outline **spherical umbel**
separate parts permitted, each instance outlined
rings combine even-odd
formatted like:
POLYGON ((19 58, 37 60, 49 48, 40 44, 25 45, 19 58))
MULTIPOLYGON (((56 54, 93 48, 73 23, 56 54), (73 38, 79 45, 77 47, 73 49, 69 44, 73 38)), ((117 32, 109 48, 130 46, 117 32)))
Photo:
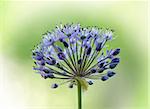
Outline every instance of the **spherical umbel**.
POLYGON ((58 85, 59 84, 54 83, 51 87, 55 89, 56 88, 61 85, 69 82, 69 88, 72 88, 77 85, 78 82, 81 82, 81 85, 83 89, 87 89, 88 85, 92 85, 94 81, 95 80, 99 80, 106 81, 111 77, 113 77, 116 73, 110 70, 115 69, 115 68, 120 62, 120 57, 119 59, 118 55, 120 52, 120 48, 112 49, 110 49, 109 51, 110 45, 108 49, 107 43, 114 39, 112 29, 107 28, 89 27, 81 27, 80 24, 69 24, 63 25, 61 24, 60 26, 56 26, 56 27, 53 32, 48 32, 44 34, 42 40, 38 46, 32 51, 32 57, 35 63, 33 69, 45 79, 59 79, 64 80, 63 82, 58 85))

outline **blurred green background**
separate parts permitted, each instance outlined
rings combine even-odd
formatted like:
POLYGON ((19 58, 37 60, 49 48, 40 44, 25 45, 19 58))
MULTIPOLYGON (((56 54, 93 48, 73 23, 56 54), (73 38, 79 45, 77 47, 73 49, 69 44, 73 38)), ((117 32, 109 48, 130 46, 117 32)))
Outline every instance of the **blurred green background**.
POLYGON ((60 1, 54 2, 38 0, 30 1, 16 0, 18 1, 0 1, 0 75, 1 92, 0 108, 7 109, 77 109, 77 92, 76 88, 70 89, 65 85, 58 88, 59 89, 54 90, 50 88, 51 83, 55 82, 55 80, 45 80, 38 75, 32 70, 33 62, 31 58, 31 51, 34 45, 38 44, 41 40, 42 34, 49 30, 50 31, 54 28, 56 24, 64 23, 79 23, 83 26, 88 26, 109 27, 115 29, 116 39, 110 43, 111 48, 120 47, 121 49, 121 64, 115 69, 118 75, 106 82, 96 81, 95 84, 90 87, 88 91, 83 93, 83 109, 147 109, 148 99, 148 81, 147 76, 148 68, 147 64, 148 58, 147 51, 148 47, 147 42, 148 38, 147 31, 148 21, 147 10, 148 6, 146 1, 108 1, 80 1, 60 1))

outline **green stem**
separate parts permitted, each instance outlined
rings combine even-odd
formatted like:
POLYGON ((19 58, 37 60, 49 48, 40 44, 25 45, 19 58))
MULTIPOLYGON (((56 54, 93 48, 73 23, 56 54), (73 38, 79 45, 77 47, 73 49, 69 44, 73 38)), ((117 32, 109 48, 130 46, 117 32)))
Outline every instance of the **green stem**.
POLYGON ((78 80, 77 82, 78 82, 77 86, 78 84, 78 109, 82 109, 82 93, 81 84, 78 80))

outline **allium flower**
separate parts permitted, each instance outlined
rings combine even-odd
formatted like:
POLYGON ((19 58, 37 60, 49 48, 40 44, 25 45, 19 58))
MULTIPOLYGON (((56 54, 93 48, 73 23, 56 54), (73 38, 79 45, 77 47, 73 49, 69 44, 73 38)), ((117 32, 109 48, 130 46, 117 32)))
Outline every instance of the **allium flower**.
MULTIPOLYGON (((47 33, 43 35, 43 39, 39 45, 33 50, 33 54, 32 56, 35 62, 34 70, 35 70, 45 79, 58 79, 67 80, 62 82, 67 83, 69 83, 69 88, 73 88, 74 85, 78 85, 79 92, 81 92, 81 88, 84 90, 86 90, 88 86, 93 84, 93 80, 100 80, 105 81, 107 80, 116 74, 113 70, 118 64, 120 60, 117 56, 120 52, 119 48, 108 50, 106 43, 112 40, 113 38, 113 31, 110 29, 106 29, 94 27, 83 28, 78 24, 69 24, 63 25, 61 24, 60 26, 56 26, 55 30, 51 32, 47 32, 47 33)), ((50 87, 55 88, 59 87, 62 83, 58 84, 59 83, 55 83, 50 87)))

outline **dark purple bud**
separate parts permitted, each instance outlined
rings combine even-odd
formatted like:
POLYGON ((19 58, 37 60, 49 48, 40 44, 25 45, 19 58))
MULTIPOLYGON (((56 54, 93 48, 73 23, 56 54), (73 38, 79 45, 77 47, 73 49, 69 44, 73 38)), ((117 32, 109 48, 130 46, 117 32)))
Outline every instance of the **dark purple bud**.
POLYGON ((119 63, 120 61, 120 59, 118 58, 113 58, 111 62, 112 63, 119 63))
POLYGON ((46 63, 50 65, 51 65, 51 60, 46 60, 46 63))
POLYGON ((58 57, 60 60, 64 60, 65 58, 65 54, 61 52, 59 54, 58 52, 58 57))
POLYGON ((117 73, 110 71, 108 71, 107 74, 108 77, 111 77, 115 75, 117 73))
POLYGON ((56 60, 54 58, 51 60, 52 64, 52 65, 56 64, 56 60))
POLYGON ((73 84, 69 84, 69 88, 73 88, 73 84))
POLYGON ((90 85, 93 85, 93 82, 92 81, 88 81, 89 86, 90 85))
POLYGON ((109 66, 110 69, 114 69, 117 65, 119 63, 111 63, 109 66))
POLYGON ((81 36, 81 40, 84 40, 86 37, 87 36, 81 36))
POLYGON ((64 46, 65 46, 67 49, 69 45, 68 44, 66 41, 63 41, 64 46))
POLYGON ((37 62, 34 61, 34 64, 37 65, 37 62))
POLYGON ((61 67, 59 63, 56 64, 56 65, 58 68, 61 67))
POLYGON ((43 56, 37 55, 32 57, 34 58, 32 59, 38 60, 39 61, 43 59, 43 56))
POLYGON ((46 62, 47 64, 51 65, 55 65, 56 64, 56 60, 53 58, 51 57, 47 59, 46 62))
POLYGON ((90 34, 88 37, 87 35, 87 40, 89 40, 92 36, 90 34))
POLYGON ((118 58, 113 58, 109 66, 109 68, 113 69, 117 66, 120 61, 120 59, 118 58))
POLYGON ((47 74, 47 78, 51 78, 51 79, 55 78, 53 74, 49 74, 48 76, 47 74))
POLYGON ((108 80, 108 76, 103 76, 102 75, 101 80, 104 81, 108 80))
MULTIPOLYGON (((50 78, 52 78, 50 79, 55 78, 53 74, 51 73, 44 73, 46 74, 41 74, 41 76, 45 79, 50 78)), ((47 71, 45 70, 45 72, 49 72, 47 71)))
POLYGON ((98 63, 98 67, 101 68, 104 66, 105 61, 98 63))
POLYGON ((43 54, 39 52, 33 52, 32 55, 33 55, 33 59, 38 60, 39 61, 43 59, 43 54))
POLYGON ((61 41, 59 42, 63 42, 63 39, 62 38, 58 39, 61 41))
POLYGON ((36 55, 33 51, 32 55, 35 56, 36 55))
POLYGON ((120 49, 118 48, 114 50, 113 50, 111 54, 111 55, 115 56, 119 54, 120 53, 120 49))
POLYGON ((105 69, 106 68, 100 68, 98 71, 98 73, 102 73, 105 69))
POLYGON ((87 50, 86 54, 89 55, 90 54, 92 49, 90 48, 92 47, 88 47, 87 50))
POLYGON ((78 64, 81 64, 82 63, 82 59, 79 59, 78 62, 78 64))
POLYGON ((97 70, 94 68, 92 69, 91 70, 92 73, 96 73, 97 70))
POLYGON ((51 88, 57 88, 58 86, 59 85, 55 83, 53 84, 52 84, 51 88))
POLYGON ((49 78, 48 77, 44 75, 40 75, 45 79, 49 78))
POLYGON ((59 47, 57 45, 57 48, 58 52, 62 52, 63 50, 59 47))
POLYGON ((101 49, 102 43, 98 43, 96 46, 96 51, 100 51, 101 49))
POLYGON ((64 68, 58 63, 57 62, 56 67, 57 67, 63 70, 64 68))

